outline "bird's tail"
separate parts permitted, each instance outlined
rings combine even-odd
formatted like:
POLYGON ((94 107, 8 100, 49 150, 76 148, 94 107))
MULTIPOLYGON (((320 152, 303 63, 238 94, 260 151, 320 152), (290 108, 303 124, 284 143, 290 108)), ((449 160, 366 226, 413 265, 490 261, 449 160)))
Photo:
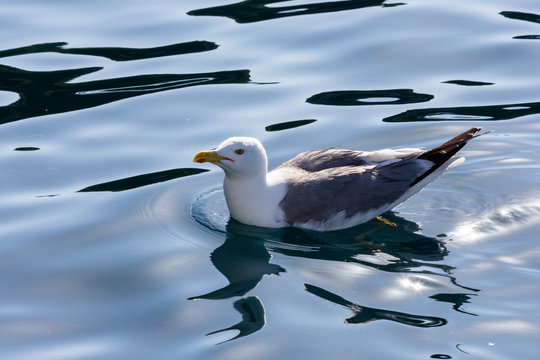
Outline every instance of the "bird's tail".
POLYGON ((424 151, 417 158, 430 161, 435 164, 430 169, 415 180, 413 185, 419 182, 423 179, 428 176, 444 164, 466 145, 469 140, 491 132, 490 131, 479 134, 481 127, 474 127, 449 140, 441 145, 429 150, 424 151))

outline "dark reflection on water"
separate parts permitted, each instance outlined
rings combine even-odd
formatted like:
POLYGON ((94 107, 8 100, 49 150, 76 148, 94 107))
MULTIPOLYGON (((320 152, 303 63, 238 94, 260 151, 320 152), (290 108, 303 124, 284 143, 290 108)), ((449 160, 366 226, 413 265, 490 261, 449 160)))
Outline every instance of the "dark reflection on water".
MULTIPOLYGON (((397 226, 390 226, 377 220, 350 229, 331 232, 318 232, 293 228, 273 229, 260 228, 244 225, 234 220, 228 222, 225 233, 225 242, 211 253, 211 262, 228 281, 228 285, 201 295, 193 296, 188 299, 223 299, 245 295, 259 284, 265 275, 279 275, 287 270, 278 264, 271 263, 272 254, 277 253, 289 256, 357 264, 388 272, 424 274, 446 278, 454 285, 475 292, 479 291, 458 284, 457 279, 450 274, 454 268, 440 263, 449 253, 441 240, 414 233, 420 229, 417 224, 399 217, 392 213, 388 213, 384 216, 397 226), (382 263, 380 254, 388 254, 382 263)), ((308 291, 320 297, 346 307, 356 313, 346 321, 350 323, 362 323, 374 320, 385 319, 409 325, 424 327, 440 326, 446 324, 446 320, 436 317, 408 314, 389 310, 370 308, 355 304, 327 291, 311 285, 305 285, 308 291)), ((433 297, 436 301, 450 302, 455 310, 464 313, 460 308, 471 296, 461 294, 439 294, 433 297)), ((251 315, 247 309, 244 313, 244 323, 248 317, 262 319, 264 310, 257 316, 251 315)), ((253 325, 252 329, 262 324, 257 320, 257 326, 253 325)), ((235 326, 223 330, 239 328, 235 326)))
POLYGON ((142 75, 86 82, 72 83, 68 82, 81 76, 102 70, 102 67, 94 67, 43 72, 28 71, 0 64, 0 90, 15 92, 20 95, 20 99, 12 104, 0 107, 0 124, 6 123, 37 116, 53 114, 89 108, 132 97, 168 90, 201 85, 218 84, 245 83, 250 81, 249 70, 226 71, 190 74, 160 74, 142 75))
POLYGON ((419 229, 418 225, 389 212, 385 214, 385 218, 396 225, 395 227, 386 225, 378 221, 369 222, 350 229, 324 233, 294 228, 285 228, 275 242, 271 237, 268 246, 270 250, 290 256, 354 263, 384 271, 393 272, 423 273, 448 274, 454 268, 441 264, 433 263, 444 259, 448 252, 442 241, 416 233, 419 229), (358 255, 373 255, 379 253, 391 255, 392 259, 382 263, 377 259, 371 262, 366 257, 358 258, 358 255), (429 268, 436 271, 425 270, 429 268))
POLYGON ((13 150, 16 151, 36 151, 41 149, 37 147, 33 147, 27 146, 29 147, 18 147, 13 150))
POLYGON ((231 18, 238 23, 249 23, 292 16, 323 13, 342 11, 377 6, 391 7, 405 4, 401 3, 385 4, 385 0, 355 0, 335 1, 311 3, 287 6, 268 6, 266 5, 277 3, 286 3, 288 0, 247 0, 231 4, 194 10, 188 12, 189 15, 200 16, 218 16, 231 18))
POLYGON ((494 85, 494 83, 488 82, 475 81, 465 80, 450 80, 442 82, 443 83, 453 84, 465 86, 481 86, 494 85))
POLYGON ((430 356, 430 358, 437 359, 451 359, 453 358, 449 355, 445 354, 434 354, 430 356))
POLYGON ((490 121, 507 120, 529 115, 540 114, 540 102, 531 102, 529 103, 522 103, 498 105, 460 107, 446 107, 436 108, 416 109, 408 110, 399 114, 382 119, 385 122, 407 122, 430 121, 490 121))
POLYGON ((264 306, 258 297, 252 296, 238 300, 234 303, 234 307, 242 316, 242 320, 238 323, 230 327, 211 332, 205 335, 210 335, 230 330, 237 330, 239 331, 238 335, 228 340, 221 343, 220 344, 249 335, 263 328, 266 322, 264 306))
POLYGON ((513 39, 518 39, 535 40, 540 40, 540 35, 522 35, 520 36, 514 36, 513 39))
POLYGON ((306 102, 313 104, 347 106, 370 105, 405 104, 431 101, 435 96, 428 94, 415 93, 412 89, 389 89, 387 90, 360 90, 338 91, 333 91, 316 94, 307 99, 306 102))
POLYGON ((129 61, 176 55, 208 51, 216 49, 218 45, 212 42, 204 41, 194 41, 158 47, 148 48, 101 47, 71 48, 65 48, 66 42, 45 43, 32 45, 18 48, 0 51, 0 57, 5 57, 28 54, 50 52, 104 57, 116 61, 129 61))
MULTIPOLYGON (((0 64, 0 90, 18 93, 19 99, 11 104, 0 107, 0 124, 11 122, 32 117, 66 112, 94 107, 123 99, 162 91, 202 85, 248 83, 250 79, 249 70, 239 70, 186 74, 150 74, 74 83, 70 81, 82 76, 102 70, 102 67, 96 67, 51 71, 29 71, 0 64)), ((49 51, 99 56, 104 56, 114 60, 123 61, 212 50, 218 46, 213 43, 204 41, 199 41, 147 49, 113 48, 88 48, 62 49, 59 43, 48 43, 1 51, 0 56, 9 56, 49 51)))
POLYGON ((269 125, 265 127, 265 130, 269 132, 278 131, 294 128, 312 123, 316 121, 315 119, 304 119, 302 120, 298 120, 285 122, 269 125))
MULTIPOLYGON (((514 11, 503 11, 498 14, 500 14, 507 18, 512 19, 525 21, 537 23, 540 23, 540 15, 531 13, 518 12, 514 11)), ((518 39, 535 40, 540 39, 540 35, 520 35, 518 36, 514 36, 513 39, 518 39)))
POLYGON ((411 326, 422 327, 436 327, 445 325, 448 322, 442 318, 428 316, 416 315, 406 313, 363 306, 353 303, 333 293, 313 285, 305 284, 306 291, 311 293, 326 300, 345 307, 355 314, 351 317, 345 319, 345 322, 351 324, 356 324, 365 323, 377 320, 388 320, 411 326))
POLYGON ((247 236, 228 231, 226 239, 224 243, 213 251, 210 256, 212 263, 220 273, 224 275, 229 282, 229 285, 211 292, 201 295, 190 297, 189 300, 202 299, 223 299, 238 296, 242 296, 257 286, 262 279, 264 275, 278 275, 286 270, 278 265, 270 263, 271 255, 261 238, 247 236))
POLYGON ((463 305, 468 303, 472 296, 476 296, 478 294, 465 294, 461 293, 455 294, 439 293, 429 297, 435 300, 441 302, 447 302, 453 304, 453 309, 459 312, 470 315, 477 316, 477 314, 465 311, 462 308, 463 305))
POLYGON ((191 168, 179 168, 177 169, 173 169, 157 172, 139 175, 103 183, 90 186, 80 190, 77 192, 96 192, 105 191, 116 192, 128 190, 144 186, 167 181, 178 178, 197 174, 208 171, 207 169, 191 168))
POLYGON ((499 14, 507 18, 512 19, 520 20, 537 23, 540 23, 540 15, 531 13, 527 13, 514 11, 503 11, 499 13, 499 14))

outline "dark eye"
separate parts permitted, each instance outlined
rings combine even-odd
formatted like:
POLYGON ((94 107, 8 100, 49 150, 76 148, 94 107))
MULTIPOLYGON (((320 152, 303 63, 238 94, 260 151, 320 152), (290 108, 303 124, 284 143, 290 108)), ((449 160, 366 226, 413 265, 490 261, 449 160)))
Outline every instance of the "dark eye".
POLYGON ((234 152, 239 155, 245 154, 243 153, 245 152, 244 149, 236 149, 234 152))

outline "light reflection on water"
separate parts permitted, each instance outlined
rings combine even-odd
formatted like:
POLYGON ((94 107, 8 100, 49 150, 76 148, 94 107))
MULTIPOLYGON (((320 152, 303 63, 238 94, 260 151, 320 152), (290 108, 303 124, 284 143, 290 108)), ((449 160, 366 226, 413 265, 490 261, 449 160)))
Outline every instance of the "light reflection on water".
MULTIPOLYGON (((457 242, 475 242, 483 240, 495 234, 499 236, 505 234, 510 234, 518 229, 536 225, 540 223, 540 201, 536 200, 532 200, 528 202, 515 204, 508 204, 485 213, 476 215, 474 219, 466 221, 456 224, 455 229, 447 235, 457 242)), ((538 196, 532 195, 533 199, 538 198, 538 196)))
MULTIPOLYGON (((213 264, 230 282, 227 286, 202 295, 192 296, 189 300, 202 299, 222 299, 244 295, 255 288, 263 279, 265 275, 279 275, 288 271, 285 268, 270 262, 274 253, 310 259, 328 260, 361 265, 383 271, 412 274, 408 276, 401 276, 394 288, 388 288, 387 296, 395 300, 409 293, 421 293, 429 289, 450 291, 454 288, 468 291, 475 295, 479 290, 466 287, 458 284, 458 280, 451 275, 453 267, 421 261, 441 260, 448 254, 442 241, 414 234, 420 227, 390 213, 386 215, 389 220, 396 224, 398 229, 376 221, 344 231, 325 233, 291 229, 280 230, 257 228, 243 225, 229 219, 222 191, 218 189, 199 196, 195 199, 191 213, 197 222, 226 236, 225 243, 213 251, 210 256, 213 264), (450 280, 446 283, 436 279, 439 275, 450 280), (386 254, 384 263, 380 261, 382 254, 386 254), (416 273, 424 275, 411 275, 416 273)), ((367 307, 352 303, 338 295, 311 284, 305 284, 307 291, 351 310, 356 314, 345 322, 355 324, 384 319, 419 327, 443 326, 447 323, 447 319, 367 307)), ((260 319, 264 317, 264 311, 258 315, 244 305, 245 314, 242 328, 252 326, 250 333, 262 328, 260 319)), ((462 303, 461 297, 466 296, 461 293, 452 294, 442 293, 431 296, 438 301, 452 302, 455 310, 465 313, 460 307, 462 303)), ((354 274, 355 270, 349 265, 343 269, 346 274, 354 274)), ((262 300, 257 297, 258 311, 263 311, 262 300)), ((337 273, 338 264, 332 268, 337 273)), ((239 336, 244 336, 242 331, 239 336)))
POLYGON ((4 91, 0 91, 0 105, 2 106, 6 106, 18 100, 20 98, 19 97, 16 93, 12 92, 4 91))
POLYGON ((463 356, 534 359, 539 338, 537 309, 540 249, 536 241, 540 216, 537 192, 540 144, 538 140, 539 88, 537 65, 538 10, 524 0, 509 5, 490 2, 445 4, 374 1, 273 1, 249 0, 217 4, 165 1, 158 6, 145 2, 80 4, 57 1, 2 6, 4 42, 0 51, 0 294, 0 357, 5 359, 152 358, 226 359, 231 358, 335 358, 360 353, 369 358, 459 358, 463 356), (472 125, 496 131, 471 142, 463 151, 468 160, 386 216, 399 227, 394 228, 373 222, 341 232, 319 233, 294 229, 269 230, 247 227, 230 220, 220 188, 222 173, 190 163, 194 153, 233 135, 257 136, 268 146, 271 164, 277 164, 305 150, 346 145, 368 150, 397 146, 434 146, 472 125))

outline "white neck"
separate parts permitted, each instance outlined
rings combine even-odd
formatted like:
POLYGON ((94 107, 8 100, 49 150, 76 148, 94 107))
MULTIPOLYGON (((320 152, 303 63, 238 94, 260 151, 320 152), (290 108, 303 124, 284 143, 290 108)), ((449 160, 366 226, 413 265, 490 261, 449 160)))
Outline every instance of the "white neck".
POLYGON ((233 218, 243 223, 250 225, 266 227, 279 227, 284 226, 282 212, 279 208, 279 203, 285 192, 285 184, 273 185, 268 183, 266 173, 260 175, 247 177, 233 176, 226 174, 223 185, 228 208, 233 218))

